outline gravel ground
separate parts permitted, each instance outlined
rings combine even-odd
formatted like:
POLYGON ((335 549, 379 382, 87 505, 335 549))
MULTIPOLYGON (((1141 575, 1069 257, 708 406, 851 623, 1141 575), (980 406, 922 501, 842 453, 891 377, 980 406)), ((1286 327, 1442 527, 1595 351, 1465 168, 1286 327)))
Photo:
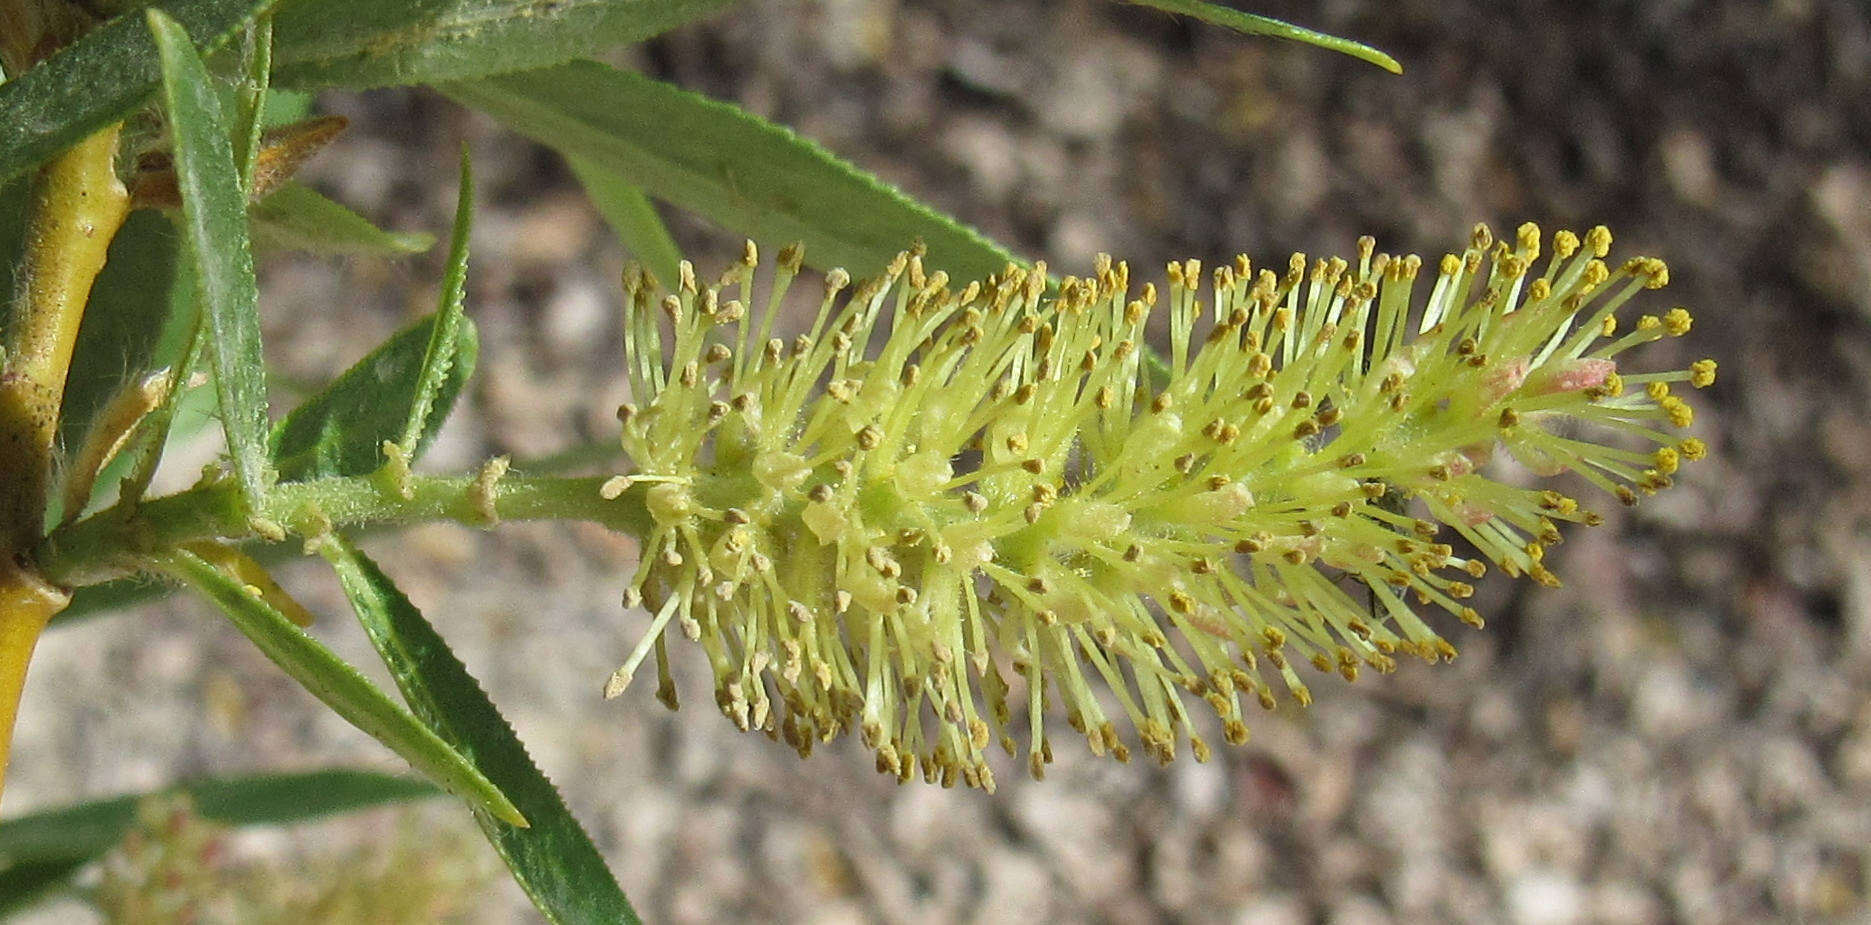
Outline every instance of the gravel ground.
MULTIPOLYGON (((1724 378, 1699 399, 1697 431, 1715 449, 1669 492, 1558 549, 1562 591, 1485 586, 1487 631, 1461 631, 1457 663, 1319 689, 1311 710, 1261 718, 1250 743, 1206 765, 1116 766, 1067 747, 1043 784, 1005 770, 997 795, 892 784, 850 743, 804 761, 701 708, 666 714, 643 688, 605 704, 597 689, 647 621, 616 604, 632 559, 629 542, 579 528, 430 529, 376 546, 482 679, 605 849, 648 920, 991 921, 1847 921, 1871 915, 1871 546, 1871 419, 1871 11, 1855 0, 1265 2, 1255 8, 1372 41, 1407 64, 1401 79, 1348 59, 1094 2, 790 0, 748 6, 630 53, 632 64, 784 122, 1028 254, 1072 272, 1107 250, 1148 268, 1172 257, 1346 252, 1366 232, 1388 249, 1443 253, 1475 222, 1614 227, 1623 253, 1657 253, 1672 264, 1670 298, 1698 313, 1695 334, 1652 350, 1655 362, 1716 356, 1724 378)), ((448 431, 431 461, 461 467, 495 451, 530 456, 603 434, 622 389, 615 314, 618 250, 553 159, 429 94, 326 98, 357 127, 312 169, 320 186, 395 228, 446 228, 457 143, 471 141, 484 182, 471 309, 483 327, 483 364, 473 410, 448 431)), ((342 761, 393 768, 374 744, 318 709, 233 633, 190 604, 61 631, 44 642, 20 725, 9 810, 157 785, 177 776, 342 761)), ((291 378, 316 382, 430 302, 435 264, 274 261, 269 328, 291 378)), ((468 921, 528 920, 521 897, 495 878, 468 921)), ((707 266, 734 242, 677 216, 679 238, 707 266)), ((343 612, 330 580, 309 569, 291 574, 315 611, 343 612)), ((711 702, 698 656, 679 663, 686 703, 711 702)), ((371 660, 360 634, 332 618, 327 634, 354 661, 371 660)), ((235 840, 258 854, 305 850, 277 832, 235 840)), ((321 827, 322 838, 351 839, 377 823, 321 827)))

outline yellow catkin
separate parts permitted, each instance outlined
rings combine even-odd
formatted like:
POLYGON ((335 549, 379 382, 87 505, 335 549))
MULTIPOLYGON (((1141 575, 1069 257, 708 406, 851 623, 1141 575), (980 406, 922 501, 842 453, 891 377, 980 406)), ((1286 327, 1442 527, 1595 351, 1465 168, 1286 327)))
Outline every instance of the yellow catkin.
MULTIPOLYGON (((1100 257, 1093 277, 1050 282, 1043 267, 1017 268, 959 287, 906 251, 882 277, 854 285, 835 271, 802 329, 774 337, 773 307, 755 310, 754 250, 709 287, 687 265, 672 295, 637 270, 625 276, 631 402, 619 414, 632 471, 605 484, 606 498, 644 482, 652 525, 626 599, 655 615, 605 692, 620 695, 636 671, 672 624, 700 643, 714 671, 718 705, 739 727, 763 730, 799 749, 857 730, 887 773, 991 787, 986 747, 1026 734, 1035 775, 1052 756, 1044 717, 1060 713, 1097 754, 1206 755, 1190 706, 1216 713, 1227 742, 1246 741, 1243 703, 1311 702, 1302 669, 1356 678, 1362 667, 1392 671, 1398 652, 1444 661, 1456 652, 1436 627, 1484 622, 1465 602, 1491 561, 1505 574, 1557 587, 1545 557, 1563 522, 1599 523, 1599 514, 1551 488, 1492 481, 1489 457, 1503 450, 1542 476, 1572 470, 1609 496, 1633 504, 1707 451, 1698 440, 1665 436, 1692 416, 1669 382, 1711 383, 1713 362, 1663 374, 1625 370, 1620 354, 1690 325, 1680 308, 1614 339, 1615 315, 1629 297, 1666 279, 1661 260, 1608 263, 1610 231, 1544 236, 1530 224, 1504 240, 1482 227, 1416 291, 1420 258, 1383 255, 1364 242, 1354 260, 1292 258, 1287 273, 1250 279, 1246 257, 1205 277, 1194 260, 1169 264, 1167 289, 1132 292, 1126 264, 1100 257), (1157 369, 1141 346, 1153 314, 1167 313, 1170 348, 1157 369)), ((784 251, 782 286, 804 259, 796 247, 784 251)))

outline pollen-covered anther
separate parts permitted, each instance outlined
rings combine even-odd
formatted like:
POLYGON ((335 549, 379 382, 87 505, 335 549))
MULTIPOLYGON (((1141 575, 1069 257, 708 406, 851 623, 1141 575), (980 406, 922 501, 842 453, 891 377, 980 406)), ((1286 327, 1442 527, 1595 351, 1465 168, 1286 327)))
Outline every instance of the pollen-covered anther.
POLYGON ((1693 409, 1681 399, 1674 396, 1668 396, 1657 403, 1661 408, 1670 424, 1678 428, 1688 428, 1693 422, 1693 409))

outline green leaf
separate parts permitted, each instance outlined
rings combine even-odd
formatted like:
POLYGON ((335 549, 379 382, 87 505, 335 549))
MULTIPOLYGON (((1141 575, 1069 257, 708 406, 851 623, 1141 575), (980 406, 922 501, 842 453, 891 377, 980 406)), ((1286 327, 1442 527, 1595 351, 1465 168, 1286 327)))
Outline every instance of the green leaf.
POLYGON ((251 195, 254 174, 267 114, 266 100, 270 85, 272 38, 271 18, 255 21, 243 34, 240 51, 243 61, 243 77, 236 89, 234 125, 242 130, 235 138, 235 161, 241 180, 241 187, 251 195))
POLYGON ((263 249, 294 250, 337 256, 399 256, 423 252, 433 245, 434 237, 425 233, 401 233, 382 230, 348 208, 303 185, 287 184, 254 206, 251 213, 254 245, 263 249))
POLYGON ((247 234, 246 203, 217 92, 206 69, 182 28, 158 9, 150 9, 147 20, 160 52, 164 101, 175 138, 175 166, 182 203, 183 231, 209 333, 222 420, 233 468, 249 508, 257 509, 272 474, 268 471, 266 369, 261 349, 257 289, 247 234))
POLYGON ((270 86, 265 101, 264 127, 270 128, 288 125, 307 120, 311 115, 314 94, 307 92, 283 89, 270 86))
POLYGON ((30 190, 28 180, 22 177, 11 180, 0 180, 0 331, 10 325, 17 286, 15 275, 23 252, 23 238, 30 190))
POLYGON ((326 0, 318 3, 289 3, 276 17, 276 79, 298 86, 348 85, 361 87, 457 80, 539 67, 593 55, 610 48, 637 42, 731 6, 735 0, 431 0, 424 2, 386 2, 382 0, 326 0))
MULTIPOLYGON (((8 179, 39 164, 97 130, 127 116, 147 99, 159 80, 158 54, 141 16, 125 15, 111 20, 33 68, 0 86, 0 180, 8 179)), ((173 0, 159 5, 184 28, 195 45, 214 50, 273 4, 276 0, 173 0)))
POLYGON ((174 586, 168 583, 140 576, 134 576, 79 588, 73 591, 71 604, 52 619, 49 628, 59 628, 73 625, 91 618, 117 613, 131 607, 167 597, 174 591, 174 586))
MULTIPOLYGON (((194 781, 171 789, 189 794, 194 809, 204 818, 229 826, 280 825, 440 795, 439 789, 419 779, 348 769, 329 770, 194 781)), ((120 842, 134 822, 138 804, 152 793, 101 799, 0 822, 0 917, 25 908, 68 884, 73 876, 120 842)))
MULTIPOLYGON (((74 459, 99 413, 113 397, 152 370, 179 365, 189 344, 191 329, 198 319, 191 277, 178 271, 178 230, 162 215, 153 211, 133 212, 111 242, 108 260, 92 288, 68 375, 61 412, 61 442, 74 459)), ((138 454, 126 449, 92 482, 90 502, 115 492, 138 454)), ((66 516, 61 499, 55 498, 48 515, 52 523, 66 516)), ((196 416, 178 436, 190 436, 210 419, 196 416)), ((166 407, 145 418, 141 426, 147 429, 169 414, 166 407)), ((130 445, 132 449, 143 444, 141 436, 130 445)))
POLYGON ((260 650, 310 692, 353 725, 389 747, 431 780, 494 816, 516 825, 525 825, 524 815, 473 764, 353 668, 280 613, 203 559, 179 549, 163 559, 160 565, 213 601, 260 650))
POLYGON ((1198 0, 1125 0, 1131 3, 1198 19, 1204 22, 1232 29, 1245 34, 1269 36, 1308 44, 1345 54, 1376 65, 1392 73, 1402 73, 1402 65, 1384 52, 1355 41, 1322 33, 1265 16, 1253 14, 1198 0))
POLYGON ((75 450, 93 416, 124 384, 139 379, 144 372, 177 362, 194 315, 193 306, 176 298, 189 295, 187 287, 177 285, 178 234, 175 226, 156 211, 133 211, 112 241, 105 266, 92 287, 68 375, 63 404, 62 443, 75 450))
POLYGON ((533 825, 517 830, 477 812, 477 820, 533 902, 550 922, 637 922, 636 915, 601 856, 549 780, 537 768, 507 722, 427 620, 374 563, 346 541, 336 538, 322 547, 370 637, 412 709, 449 742, 468 756, 511 797, 533 825))
POLYGON ((93 501, 111 485, 119 486, 119 500, 140 501, 144 496, 166 451, 178 441, 187 439, 212 423, 219 398, 214 388, 198 388, 192 385, 197 370, 201 368, 206 347, 205 320, 195 302, 193 272, 188 262, 180 262, 171 293, 171 301, 186 308, 173 313, 172 318, 186 318, 185 333, 170 369, 169 386, 161 404, 144 418, 132 452, 123 454, 106 467, 93 491, 93 501))
POLYGON ((440 88, 460 102, 488 112, 512 128, 615 176, 627 177, 653 197, 699 213, 734 232, 767 243, 805 242, 807 262, 819 268, 842 266, 860 278, 881 269, 917 237, 927 243, 932 263, 962 280, 977 279, 1001 271, 1013 256, 991 240, 918 202, 788 130, 728 105, 656 81, 592 62, 576 63, 440 88))
POLYGON ((0 918, 28 908, 43 900, 50 898, 56 891, 69 885, 72 879, 92 858, 44 862, 29 862, 0 868, 0 918))
MULTIPOLYGON (((275 464, 283 481, 301 481, 328 476, 357 476, 373 472, 383 464, 382 442, 403 439, 439 315, 432 314, 389 338, 324 389, 288 414, 275 429, 272 442, 275 464)), ((471 320, 461 318, 454 359, 436 393, 412 455, 419 456, 440 427, 474 370, 479 342, 471 320)))
POLYGON ((414 460, 436 431, 471 372, 472 362, 457 375, 456 360, 463 330, 467 330, 464 312, 469 242, 471 234, 474 191, 470 154, 464 145, 461 155, 457 207, 439 305, 434 317, 431 336, 420 366, 403 430, 395 440, 414 460), (443 418, 434 417, 439 407, 443 418))
POLYGON ((394 336, 285 418, 273 433, 273 459, 282 479, 292 481, 328 476, 355 476, 374 472, 385 462, 381 448, 384 441, 395 441, 417 459, 440 428, 472 374, 478 354, 477 332, 463 310, 473 198, 472 173, 464 150, 458 204, 438 311, 394 336))
POLYGON ((638 261, 668 285, 677 281, 681 256, 678 248, 651 201, 640 188, 584 157, 573 155, 565 159, 598 210, 619 237, 623 245, 638 261))
MULTIPOLYGON (((160 792, 179 791, 188 794, 196 812, 204 818, 230 826, 278 825, 439 795, 441 791, 421 779, 339 768, 296 773, 270 774, 186 782, 160 792)), ((0 821, 0 864, 11 866, 92 858, 116 845, 134 822, 137 804, 152 794, 134 794, 91 801, 0 821)))

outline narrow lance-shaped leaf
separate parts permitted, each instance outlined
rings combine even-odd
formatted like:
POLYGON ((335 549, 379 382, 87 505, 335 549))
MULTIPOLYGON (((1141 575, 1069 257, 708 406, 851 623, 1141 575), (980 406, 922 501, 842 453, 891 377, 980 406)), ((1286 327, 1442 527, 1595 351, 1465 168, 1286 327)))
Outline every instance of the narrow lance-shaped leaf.
MULTIPOLYGON (((0 181, 26 171, 108 124, 123 119, 144 102, 160 80, 158 53, 141 16, 124 15, 111 20, 38 65, 0 85, 0 181)), ((160 5, 200 48, 215 50, 247 23, 271 7, 276 0, 172 0, 160 5)))
POLYGON ((72 877, 122 840, 135 820, 138 804, 160 792, 186 793, 195 812, 204 818, 226 826, 279 825, 440 795, 442 791, 419 779, 348 769, 329 770, 202 780, 182 783, 167 791, 119 796, 39 812, 0 823, 0 917, 23 908, 69 884, 72 877))
MULTIPOLYGON (((437 788, 419 779, 360 770, 338 768, 314 771, 199 780, 181 783, 170 789, 187 794, 195 811, 206 819, 232 826, 284 824, 441 794, 437 788)), ((0 861, 8 865, 91 858, 115 845, 134 821, 137 802, 153 794, 128 794, 34 813, 0 822, 0 861)))
POLYGON ((932 264, 948 270, 955 279, 976 279, 1000 272, 1014 256, 991 240, 911 198, 789 130, 729 105, 641 76, 591 62, 576 62, 556 67, 442 87, 445 94, 491 114, 510 127, 604 171, 627 177, 653 197, 698 213, 735 232, 763 242, 804 242, 807 263, 822 268, 841 266, 860 278, 881 269, 907 242, 920 238, 928 247, 932 264))
POLYGON ((141 423, 140 446, 128 457, 119 459, 124 475, 117 477, 107 470, 103 483, 120 485, 120 499, 134 501, 141 499, 151 483, 165 452, 172 443, 207 427, 213 419, 206 389, 196 390, 191 384, 202 362, 207 343, 205 319, 195 304, 192 268, 186 263, 178 263, 170 294, 172 318, 187 318, 182 340, 169 371, 170 380, 161 404, 141 423), (192 416, 183 414, 184 407, 192 407, 198 412, 192 416))
POLYGON ((463 324, 469 241, 471 235, 474 189, 470 154, 464 146, 461 155, 457 207, 441 294, 430 337, 416 380, 405 424, 396 442, 413 459, 441 422, 432 415, 440 400, 450 403, 466 377, 452 378, 463 324), (455 382, 454 391, 448 391, 451 381, 455 382))
POLYGON ((68 887, 75 876, 92 858, 56 861, 22 863, 0 868, 0 918, 30 907, 60 890, 68 887))
POLYGON ((317 3, 287 4, 276 19, 278 79, 299 86, 375 86, 456 80, 551 65, 645 39, 731 6, 736 0, 524 0, 428 0, 422 3, 379 0, 325 0, 317 3))
POLYGON ((1244 12, 1201 0, 1125 0, 1134 4, 1192 17, 1208 23, 1232 29, 1245 34, 1269 36, 1308 44, 1345 54, 1376 65, 1394 73, 1401 73, 1402 67, 1393 57, 1379 50, 1355 41, 1319 32, 1269 17, 1244 12))
POLYGON ((257 508, 270 477, 266 447, 267 415, 264 359, 261 350, 257 287, 247 234, 246 204, 219 99, 207 70, 182 28, 158 9, 146 13, 161 56, 164 99, 175 139, 175 168, 182 201, 182 222, 187 250, 197 272, 195 280, 207 322, 223 425, 234 470, 249 508, 257 508))
POLYGON ((112 241, 106 265, 91 289, 65 389, 62 406, 61 441, 68 449, 80 445, 93 416, 120 388, 150 370, 177 362, 195 315, 192 305, 177 301, 178 234, 175 226, 155 211, 133 211, 112 241))
POLYGON ((654 205, 641 189, 617 173, 607 169, 582 156, 570 155, 565 160, 598 210, 634 258, 664 281, 677 280, 680 252, 654 205))
POLYGON ((396 752, 431 780, 505 822, 524 826, 526 817, 471 762, 335 654, 238 583, 190 552, 177 550, 166 556, 160 565, 218 605, 233 623, 271 660, 342 717, 396 752))
POLYGON ((296 481, 327 476, 355 476, 373 472, 385 463, 383 444, 394 441, 405 455, 404 463, 418 457, 439 429, 472 374, 479 346, 473 324, 463 314, 468 240, 471 228, 473 193, 471 170, 464 150, 461 187, 439 310, 421 322, 395 335, 280 422, 272 437, 273 459, 282 480, 296 481))
POLYGON ((333 256, 399 256, 424 252, 434 244, 434 237, 424 233, 393 232, 381 229, 344 205, 334 201, 303 185, 288 184, 269 195, 254 206, 251 212, 253 242, 258 249, 295 250, 333 256))
POLYGON ((413 710, 500 786, 532 823, 530 829, 515 829, 478 812, 475 817, 522 887, 547 919, 555 923, 636 922, 637 916, 600 855, 555 788, 533 762, 507 722, 427 620, 375 564, 345 540, 334 538, 322 548, 372 641, 413 710))
POLYGON ((269 16, 252 23, 242 37, 243 78, 236 92, 235 126, 242 130, 236 138, 235 161, 240 173, 242 188, 252 194, 254 171, 266 118, 266 101, 270 84, 272 41, 272 24, 269 16))

